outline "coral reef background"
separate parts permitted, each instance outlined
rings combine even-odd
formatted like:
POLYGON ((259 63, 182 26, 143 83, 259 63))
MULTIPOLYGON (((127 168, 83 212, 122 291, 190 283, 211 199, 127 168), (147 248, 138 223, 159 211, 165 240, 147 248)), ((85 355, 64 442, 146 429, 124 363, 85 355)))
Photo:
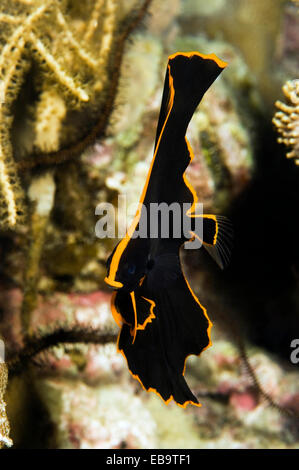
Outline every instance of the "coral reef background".
MULTIPOLYGON (((61 0, 0 0, 0 336, 5 342, 8 363, 0 365, 0 445, 28 448, 298 448, 299 380, 298 364, 291 363, 291 340, 299 338, 298 297, 299 262, 297 213, 299 204, 298 138, 299 18, 297 2, 265 0, 152 0, 90 0, 86 2, 61 0), (117 329, 110 312, 110 295, 104 284, 106 259, 116 240, 95 238, 96 204, 107 201, 116 204, 119 195, 126 195, 129 204, 138 200, 151 161, 167 56, 179 50, 217 54, 230 65, 205 96, 187 131, 195 156, 187 174, 207 212, 227 214, 235 226, 235 245, 230 266, 222 273, 203 251, 182 253, 186 274, 213 322, 212 347, 201 356, 188 358, 187 378, 203 407, 183 410, 171 404, 166 407, 157 396, 145 393, 130 376, 123 358, 115 352, 117 329)), ((127 214, 120 214, 123 224, 127 214)))

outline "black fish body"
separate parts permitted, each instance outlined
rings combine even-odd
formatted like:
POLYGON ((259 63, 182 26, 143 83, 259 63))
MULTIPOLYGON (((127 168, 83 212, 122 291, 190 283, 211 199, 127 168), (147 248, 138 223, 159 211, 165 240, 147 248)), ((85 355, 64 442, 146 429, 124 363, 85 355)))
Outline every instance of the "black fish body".
POLYGON ((171 400, 184 407, 189 403, 200 406, 197 399, 190 390, 184 378, 186 358, 191 354, 198 355, 211 344, 210 333, 212 324, 205 310, 193 292, 182 271, 179 255, 181 244, 193 238, 198 238, 222 267, 228 262, 231 240, 231 229, 226 219, 218 216, 208 215, 197 216, 193 211, 197 199, 195 192, 185 177, 185 171, 193 156, 191 148, 185 136, 189 122, 202 97, 227 64, 213 55, 205 56, 196 52, 175 54, 169 57, 165 80, 153 159, 141 197, 139 209, 126 235, 116 247, 107 262, 108 270, 106 282, 117 290, 112 296, 112 313, 121 329, 118 341, 118 349, 127 359, 129 370, 146 390, 155 391, 167 403, 171 400), (163 237, 163 221, 159 219, 153 222, 150 210, 154 204, 176 205, 181 211, 179 230, 174 233, 169 222, 169 236, 163 237), (196 217, 201 217, 203 230, 200 234, 192 230, 196 217), (191 230, 186 234, 183 228, 188 222, 191 230), (146 226, 144 238, 136 236, 146 226), (184 204, 189 204, 189 210, 185 210, 184 204), (153 229, 156 238, 151 237, 153 229))

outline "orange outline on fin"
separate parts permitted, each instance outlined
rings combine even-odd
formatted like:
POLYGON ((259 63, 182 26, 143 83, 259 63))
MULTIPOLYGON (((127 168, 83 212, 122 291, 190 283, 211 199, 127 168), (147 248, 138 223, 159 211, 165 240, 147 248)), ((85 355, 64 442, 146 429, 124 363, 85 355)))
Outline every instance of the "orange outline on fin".
POLYGON ((214 236, 213 240, 213 244, 209 244, 209 243, 203 241, 195 232, 191 231, 190 232, 193 236, 197 238, 202 244, 209 246, 214 246, 217 244, 217 240, 219 229, 218 225, 217 216, 216 216, 212 214, 195 214, 191 216, 194 217, 200 218, 198 217, 206 218, 214 220, 216 227, 215 235, 214 236))
MULTIPOLYGON (((169 63, 168 62, 169 80, 169 87, 170 91, 169 100, 167 106, 167 115, 158 139, 155 151, 141 196, 137 212, 129 229, 126 234, 117 247, 110 265, 109 274, 105 279, 108 284, 116 286, 116 284, 122 284, 115 280, 120 259, 135 230, 140 218, 141 212, 141 205, 144 200, 150 179, 151 174, 162 136, 173 106, 175 92, 169 63)), ((138 380, 144 390, 148 392, 153 391, 167 404, 173 399, 180 407, 185 408, 189 404, 200 407, 201 403, 196 403, 190 400, 187 401, 182 404, 176 402, 172 394, 167 400, 164 400, 160 393, 155 389, 151 387, 146 389, 138 375, 133 373, 130 369, 124 351, 119 348, 119 342, 120 334, 119 332, 117 343, 117 351, 121 353, 126 360, 128 369, 134 379, 138 380)), ((196 52, 183 53, 179 52, 169 56, 168 60, 173 60, 177 55, 182 55, 190 58, 195 55, 202 57, 204 59, 213 60, 220 68, 224 69, 227 65, 227 63, 218 58, 215 54, 211 54, 207 55, 196 52)), ((209 344, 196 356, 198 356, 212 344, 211 337, 211 333, 212 323, 207 315, 207 311, 201 304, 191 288, 183 272, 183 276, 191 294, 202 310, 208 322, 207 333, 209 340, 209 344)), ((186 177, 186 171, 183 174, 183 180, 193 196, 193 202, 191 208, 185 213, 192 218, 192 212, 198 199, 196 192, 186 177)), ((194 156, 192 149, 186 137, 185 138, 191 162, 194 156)), ((188 357, 192 354, 188 354, 185 359, 182 375, 185 375, 186 364, 188 357)), ((139 325, 135 325, 133 344, 136 337, 136 331, 139 325)), ((155 319, 153 311, 155 304, 152 300, 152 311, 149 317, 153 314, 155 319)), ((138 329, 144 329, 149 320, 148 320, 138 329)), ((134 313, 136 315, 136 301, 134 313)), ((149 301, 150 299, 145 299, 149 301)))
POLYGON ((123 284, 120 282, 113 280, 112 280, 107 277, 105 277, 104 281, 108 284, 113 287, 119 288, 123 287, 123 284))
POLYGON ((150 303, 150 312, 148 316, 144 322, 142 323, 144 324, 138 324, 137 326, 137 330, 144 330, 147 324, 151 322, 152 322, 152 320, 156 318, 156 316, 153 311, 156 304, 154 301, 143 296, 141 296, 143 299, 150 303))
POLYGON ((147 189, 149 183, 152 170, 159 146, 165 127, 173 106, 174 95, 173 80, 170 73, 170 66, 168 65, 169 72, 170 98, 170 108, 167 115, 162 128, 151 163, 150 168, 148 172, 145 184, 141 196, 137 212, 130 227, 127 232, 125 236, 121 241, 117 247, 115 252, 112 258, 109 271, 109 276, 105 278, 106 283, 112 285, 116 282, 115 279, 120 259, 136 228, 140 218, 141 214, 141 207, 145 197, 147 189))
MULTIPOLYGON (((161 398, 166 405, 168 405, 172 400, 179 406, 185 409, 188 404, 191 404, 195 406, 199 407, 203 406, 199 403, 196 403, 190 400, 187 401, 182 404, 176 402, 172 394, 167 400, 164 400, 160 393, 154 388, 150 386, 147 390, 138 375, 133 373, 129 367, 128 362, 128 361, 123 350, 119 348, 119 342, 121 331, 120 331, 118 335, 117 344, 117 352, 122 354, 122 355, 126 361, 128 369, 133 378, 137 380, 145 391, 148 392, 153 392, 161 398)), ((113 294, 111 299, 112 309, 117 312, 115 305, 114 306, 115 296, 116 292, 113 294)), ((152 304, 151 308, 152 310, 151 314, 153 314, 155 319, 156 317, 153 312, 153 310, 155 306, 155 302, 149 299, 145 299, 151 302, 152 304)), ((186 365, 186 361, 189 356, 187 356, 185 360, 186 365)), ((118 312, 118 315, 122 318, 120 314, 118 312)), ((191 291, 193 296, 194 295, 192 291, 191 291)), ((202 308, 205 310, 203 307, 202 308)), ((185 365, 184 368, 185 370, 185 365)), ((183 374, 184 376, 184 371, 183 374)))
POLYGON ((115 306, 115 299, 117 292, 115 292, 117 291, 113 292, 111 299, 111 310, 113 318, 117 325, 121 328, 123 323, 124 323, 124 320, 122 316, 118 311, 115 306))
POLYGON ((190 52, 178 52, 171 55, 170 55, 168 59, 171 60, 175 58, 176 56, 183 55, 187 57, 191 58, 194 56, 198 56, 204 59, 209 60, 213 60, 220 68, 224 69, 228 64, 217 57, 214 53, 210 54, 206 54, 200 53, 196 51, 192 51, 190 52))
POLYGON ((135 324, 132 332, 132 327, 130 331, 130 332, 133 337, 132 345, 133 344, 134 344, 136 338, 137 328, 137 316, 136 303, 135 294, 133 290, 131 293, 130 291, 130 297, 131 297, 134 314, 134 320, 135 324))
MULTIPOLYGON (((162 136, 167 122, 173 106, 175 92, 173 82, 173 78, 170 69, 170 64, 168 63, 169 79, 169 88, 170 90, 169 101, 167 105, 168 109, 167 115, 160 133, 155 150, 147 176, 146 180, 139 203, 138 209, 132 223, 125 236, 118 245, 112 259, 109 270, 109 274, 105 279, 106 283, 114 287, 122 287, 122 284, 115 280, 120 259, 136 228, 141 215, 141 207, 145 197, 151 174, 154 163, 162 136)), ((215 54, 206 55, 195 51, 193 52, 178 52, 169 56, 168 62, 177 56, 181 55, 190 58, 194 56, 198 56, 207 60, 213 60, 220 68, 224 69, 227 65, 227 63, 218 58, 215 54)), ((192 193, 194 198, 192 206, 188 211, 187 214, 193 209, 198 199, 195 191, 187 179, 184 172, 183 178, 185 183, 192 193)), ((189 151, 191 162, 194 155, 190 145, 186 137, 185 138, 189 151)))
MULTIPOLYGON (((204 315, 206 318, 208 322, 207 333, 209 341, 209 342, 206 347, 204 347, 200 353, 194 356, 199 357, 202 353, 202 352, 209 348, 212 344, 211 337, 211 331, 213 324, 208 316, 206 308, 202 306, 199 300, 193 291, 188 281, 183 273, 184 278, 190 292, 196 302, 198 303, 202 310, 204 315)), ((185 375, 186 365, 187 360, 189 356, 193 355, 195 354, 190 354, 186 356, 184 361, 183 376, 185 375)))
POLYGON ((133 378, 139 382, 143 389, 147 392, 153 392, 161 398, 166 405, 168 405, 172 400, 179 406, 185 409, 188 404, 191 404, 195 406, 199 407, 203 406, 199 403, 196 403, 190 400, 188 400, 182 404, 176 402, 172 394, 166 401, 160 394, 154 387, 149 387, 148 389, 144 386, 139 376, 138 375, 133 373, 129 367, 128 362, 128 361, 123 350, 119 348, 119 344, 120 332, 118 338, 117 343, 117 352, 121 353, 125 360, 126 360, 127 366, 128 369, 133 378))

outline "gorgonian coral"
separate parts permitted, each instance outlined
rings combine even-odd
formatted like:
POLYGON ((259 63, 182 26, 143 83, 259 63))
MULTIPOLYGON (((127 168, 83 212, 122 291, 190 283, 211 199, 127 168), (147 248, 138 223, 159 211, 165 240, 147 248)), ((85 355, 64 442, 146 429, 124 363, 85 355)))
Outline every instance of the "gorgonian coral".
POLYGON ((61 0, 3 0, 0 7, 0 127, 0 225, 5 228, 15 227, 17 223, 22 222, 24 196, 16 171, 14 142, 11 137, 17 99, 22 91, 25 80, 29 76, 30 87, 26 89, 28 109, 21 109, 22 115, 30 114, 31 128, 27 145, 23 145, 32 156, 28 159, 24 150, 19 166, 32 167, 40 156, 39 163, 56 163, 55 156, 63 148, 63 159, 67 158, 64 150, 69 148, 68 157, 80 151, 105 128, 112 106, 116 90, 124 43, 129 34, 143 16, 151 0, 131 2, 111 0, 89 0, 85 2, 61 0))
POLYGON ((281 137, 278 138, 278 142, 285 144, 290 149, 286 155, 289 158, 294 158, 297 165, 299 165, 299 79, 287 81, 283 87, 283 91, 287 99, 288 105, 278 100, 275 104, 279 110, 275 114, 273 121, 281 137))

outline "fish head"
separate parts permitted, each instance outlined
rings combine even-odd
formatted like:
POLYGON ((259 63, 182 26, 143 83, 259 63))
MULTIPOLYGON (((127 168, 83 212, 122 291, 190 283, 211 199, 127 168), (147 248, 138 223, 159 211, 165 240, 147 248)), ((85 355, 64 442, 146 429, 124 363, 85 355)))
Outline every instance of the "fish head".
POLYGON ((125 239, 118 243, 114 250, 107 260, 107 277, 104 279, 107 284, 115 289, 122 289, 129 292, 133 291, 139 286, 147 272, 148 262, 148 253, 146 240, 144 240, 140 239, 131 239, 125 246, 124 241, 125 239))

